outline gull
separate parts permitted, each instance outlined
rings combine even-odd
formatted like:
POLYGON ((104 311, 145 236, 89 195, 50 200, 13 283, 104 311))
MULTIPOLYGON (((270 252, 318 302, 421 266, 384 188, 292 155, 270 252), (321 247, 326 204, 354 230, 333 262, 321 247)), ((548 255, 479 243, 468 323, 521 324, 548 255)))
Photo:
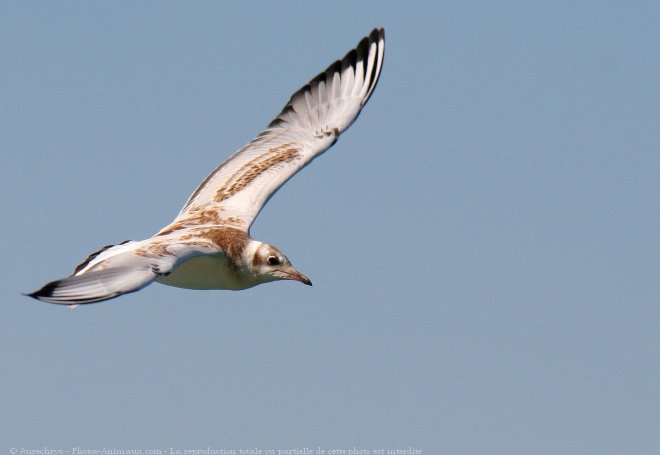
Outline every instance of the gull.
POLYGON ((150 238, 105 246, 87 257, 68 277, 48 283, 28 296, 47 302, 75 306, 103 301, 137 291, 154 282, 187 289, 211 289, 240 290, 276 280, 293 280, 309 285, 313 284, 308 278, 294 268, 288 258, 273 245, 250 238, 250 227, 263 207, 276 191, 295 174, 334 144, 338 138, 355 120, 375 89, 382 68, 384 53, 384 31, 376 28, 354 48, 293 94, 283 109, 257 137, 235 153, 206 177, 189 198, 175 219, 150 238))

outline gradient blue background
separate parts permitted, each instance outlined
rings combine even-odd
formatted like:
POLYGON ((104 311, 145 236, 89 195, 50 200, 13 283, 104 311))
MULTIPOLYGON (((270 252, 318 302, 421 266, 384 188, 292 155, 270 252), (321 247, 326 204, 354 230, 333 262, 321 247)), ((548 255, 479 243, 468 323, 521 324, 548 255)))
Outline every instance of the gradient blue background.
POLYGON ((14 448, 301 448, 421 448, 425 454, 647 454, 660 452, 660 31, 658 2, 179 2, 4 2, 0 6, 0 134, 2 202, 0 454, 14 448), (279 246, 314 283, 312 288, 285 281, 240 292, 198 292, 153 285, 134 295, 72 311, 20 296, 66 274, 92 251, 105 244, 148 237, 172 219, 205 174, 263 129, 296 89, 352 47, 375 26, 386 27, 387 47, 381 82, 359 119, 331 150, 282 188, 253 226, 253 237, 279 246))

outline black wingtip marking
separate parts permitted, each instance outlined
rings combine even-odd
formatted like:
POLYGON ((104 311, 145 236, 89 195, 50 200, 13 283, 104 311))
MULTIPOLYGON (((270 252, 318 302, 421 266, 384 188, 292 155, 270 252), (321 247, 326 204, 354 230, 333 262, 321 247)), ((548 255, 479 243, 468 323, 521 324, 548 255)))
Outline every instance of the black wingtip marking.
POLYGON ((118 292, 112 293, 104 296, 88 297, 82 297, 78 298, 72 297, 60 300, 57 297, 53 298, 54 292, 58 287, 61 280, 51 282, 45 285, 40 289, 32 293, 23 293, 22 295, 33 298, 40 301, 56 304, 74 306, 85 304, 95 303, 115 298, 123 294, 118 292))
POLYGON ((45 285, 40 289, 32 293, 27 294, 23 294, 23 295, 31 297, 35 299, 40 300, 43 298, 48 298, 53 296, 54 290, 58 287, 59 281, 53 281, 45 285))
MULTIPOLYGON (((378 46, 383 46, 384 40, 384 28, 374 28, 369 35, 363 38, 354 49, 350 50, 343 58, 335 61, 324 71, 316 76, 292 95, 290 99, 278 116, 277 116, 268 124, 267 129, 275 128, 279 126, 284 122, 283 117, 293 110, 292 103, 295 98, 310 90, 311 86, 317 84, 321 81, 329 81, 335 73, 340 73, 350 67, 355 67, 359 64, 364 65, 366 70, 366 60, 369 54, 371 45, 375 43, 378 46)), ((371 87, 366 98, 363 102, 363 106, 367 102, 376 86, 379 78, 379 72, 383 62, 383 54, 380 59, 373 67, 372 71, 366 78, 371 81, 371 87)))

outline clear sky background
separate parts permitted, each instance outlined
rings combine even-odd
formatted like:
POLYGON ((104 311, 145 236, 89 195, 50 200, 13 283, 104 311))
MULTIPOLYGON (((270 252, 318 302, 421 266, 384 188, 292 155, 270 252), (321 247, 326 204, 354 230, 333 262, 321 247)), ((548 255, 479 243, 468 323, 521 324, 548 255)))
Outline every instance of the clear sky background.
POLYGON ((660 451, 660 5, 650 2, 5 2, 0 5, 0 143, 3 221, 0 296, 0 455, 14 448, 90 449, 299 448, 420 448, 427 454, 648 454, 660 451), (148 237, 170 221, 205 175, 262 129, 283 106, 292 92, 351 48, 376 25, 386 27, 386 56, 380 84, 359 119, 334 147, 286 185, 270 202, 253 227, 252 236, 278 246, 315 283, 312 288, 291 282, 273 283, 242 292, 182 290, 155 284, 135 294, 73 311, 20 296, 68 273, 91 252, 105 244, 148 237))

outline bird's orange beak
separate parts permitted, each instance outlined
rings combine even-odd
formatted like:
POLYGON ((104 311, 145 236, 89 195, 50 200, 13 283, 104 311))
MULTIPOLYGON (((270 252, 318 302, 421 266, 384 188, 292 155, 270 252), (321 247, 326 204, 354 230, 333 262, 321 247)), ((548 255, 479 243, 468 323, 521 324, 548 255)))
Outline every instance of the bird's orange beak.
POLYGON ((298 281, 306 285, 311 286, 312 286, 312 283, 310 279, 296 270, 293 270, 292 272, 288 274, 289 279, 292 280, 298 281))

